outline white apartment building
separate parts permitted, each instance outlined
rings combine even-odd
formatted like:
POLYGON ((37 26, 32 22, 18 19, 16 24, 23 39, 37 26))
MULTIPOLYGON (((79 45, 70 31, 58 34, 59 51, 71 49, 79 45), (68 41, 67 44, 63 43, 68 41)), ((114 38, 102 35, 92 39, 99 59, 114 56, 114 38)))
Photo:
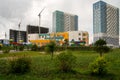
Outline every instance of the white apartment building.
POLYGON ((31 40, 38 40, 39 38, 39 34, 28 34, 27 38, 28 36, 28 41, 31 40))
POLYGON ((89 46, 89 35, 87 31, 70 31, 68 32, 69 34, 69 44, 72 40, 77 41, 85 41, 87 46, 88 44, 89 46))

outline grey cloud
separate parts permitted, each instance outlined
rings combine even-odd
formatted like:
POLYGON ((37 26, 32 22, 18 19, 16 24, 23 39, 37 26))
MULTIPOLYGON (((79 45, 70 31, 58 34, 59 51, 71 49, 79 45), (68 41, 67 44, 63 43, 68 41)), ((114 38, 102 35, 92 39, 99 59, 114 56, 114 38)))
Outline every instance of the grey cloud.
POLYGON ((8 19, 10 18, 23 17, 23 14, 29 9, 32 4, 32 0, 0 0, 0 16, 1 16, 8 19))
POLYGON ((19 21, 25 17, 24 13, 25 14, 31 7, 32 5, 32 1, 34 0, 0 0, 0 32, 2 33, 7 32, 8 35, 9 33, 9 29, 17 29, 18 27, 18 23, 21 22, 19 21))

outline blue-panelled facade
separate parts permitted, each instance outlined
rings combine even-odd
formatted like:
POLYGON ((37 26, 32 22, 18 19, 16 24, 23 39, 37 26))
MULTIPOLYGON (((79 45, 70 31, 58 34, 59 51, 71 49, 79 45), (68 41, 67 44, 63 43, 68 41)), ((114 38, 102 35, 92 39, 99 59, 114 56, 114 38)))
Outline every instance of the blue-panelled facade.
POLYGON ((53 32, 63 32, 64 30, 64 13, 60 11, 55 11, 53 14, 53 32))
POLYGON ((54 32, 58 32, 71 31, 77 31, 78 29, 78 16, 77 15, 73 15, 68 13, 65 13, 61 11, 55 10, 57 11, 53 12, 53 24, 52 31, 54 32))
POLYGON ((106 41, 108 45, 117 46, 119 45, 119 9, 111 5, 106 3, 107 2, 99 1, 93 4, 93 28, 94 38, 94 42, 100 39, 101 38, 105 40, 106 40, 106 41))
POLYGON ((74 17, 75 22, 74 20, 75 24, 75 31, 79 30, 78 29, 78 16, 76 14, 74 17))
POLYGON ((100 1, 94 4, 93 5, 93 30, 94 34, 97 33, 105 33, 106 31, 106 3, 102 1, 100 1))
MULTIPOLYGON (((117 16, 118 14, 117 19, 117 24, 118 22, 117 26, 120 26, 119 23, 119 16, 120 18, 119 13, 119 8, 117 8, 117 16)), ((119 27, 117 27, 117 34, 119 34, 119 27)))
POLYGON ((100 18, 101 16, 101 24, 100 22, 101 26, 101 32, 104 33, 106 32, 106 28, 107 24, 106 20, 107 16, 106 18, 106 12, 107 8, 106 7, 106 3, 101 1, 100 2, 100 6, 101 10, 100 8, 101 14, 100 18))

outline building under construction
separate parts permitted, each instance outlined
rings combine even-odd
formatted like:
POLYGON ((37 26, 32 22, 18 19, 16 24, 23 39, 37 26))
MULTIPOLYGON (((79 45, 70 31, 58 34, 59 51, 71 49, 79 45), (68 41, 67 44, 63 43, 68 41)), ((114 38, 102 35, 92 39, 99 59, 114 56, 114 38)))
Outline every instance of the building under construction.
POLYGON ((13 41, 14 42, 20 42, 20 40, 23 42, 27 42, 27 36, 26 31, 22 31, 10 29, 9 32, 9 39, 13 41))
POLYGON ((39 35, 39 27, 40 29, 40 33, 48 33, 49 31, 49 29, 48 28, 36 26, 32 25, 28 25, 26 31, 27 29, 27 34, 37 34, 38 33, 39 35))

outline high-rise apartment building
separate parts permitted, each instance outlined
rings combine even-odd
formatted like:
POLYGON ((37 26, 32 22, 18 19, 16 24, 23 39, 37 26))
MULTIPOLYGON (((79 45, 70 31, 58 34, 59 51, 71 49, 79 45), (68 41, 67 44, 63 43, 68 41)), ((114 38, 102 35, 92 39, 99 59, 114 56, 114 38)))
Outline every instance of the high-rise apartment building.
POLYGON ((108 46, 118 46, 119 44, 119 9, 111 5, 106 3, 107 2, 99 1, 93 4, 93 28, 94 38, 94 42, 100 39, 100 38, 106 40, 108 46))
POLYGON ((62 12, 63 11, 57 11, 53 12, 53 26, 52 31, 55 32, 59 32, 72 31, 77 31, 78 29, 78 16, 76 15, 71 14, 62 12))

